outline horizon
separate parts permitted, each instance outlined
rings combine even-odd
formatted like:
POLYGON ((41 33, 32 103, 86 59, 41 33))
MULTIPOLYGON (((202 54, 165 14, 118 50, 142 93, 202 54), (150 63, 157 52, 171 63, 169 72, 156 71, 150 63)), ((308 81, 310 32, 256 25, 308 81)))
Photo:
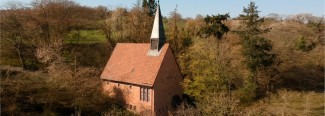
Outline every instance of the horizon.
MULTIPOLYGON (((189 0, 185 1, 178 0, 172 1, 164 1, 160 0, 160 4, 162 12, 162 17, 169 17, 170 12, 172 12, 177 6, 177 10, 179 14, 181 14, 182 18, 194 18, 199 14, 203 16, 209 15, 213 15, 229 13, 230 17, 233 18, 237 17, 242 14, 243 8, 248 6, 248 5, 251 0, 246 0, 238 1, 234 0, 224 1, 210 1, 206 0, 202 1, 189 0), (193 9, 193 7, 201 7, 199 8, 193 9)), ((325 16, 324 0, 319 0, 307 1, 301 0, 279 1, 281 0, 273 1, 266 1, 252 0, 258 7, 260 17, 265 17, 272 13, 278 14, 282 16, 288 16, 300 14, 310 14, 314 16, 321 17, 325 16)), ((108 7, 108 9, 113 10, 117 8, 121 8, 131 9, 137 2, 137 0, 109 0, 111 1, 105 0, 98 0, 94 1, 82 0, 71 0, 82 6, 92 7, 103 6, 108 7)), ((29 4, 35 0, 2 0, 0 3, 0 9, 6 9, 7 2, 19 2, 25 5, 30 6, 29 4)), ((139 1, 142 3, 142 0, 139 1)))

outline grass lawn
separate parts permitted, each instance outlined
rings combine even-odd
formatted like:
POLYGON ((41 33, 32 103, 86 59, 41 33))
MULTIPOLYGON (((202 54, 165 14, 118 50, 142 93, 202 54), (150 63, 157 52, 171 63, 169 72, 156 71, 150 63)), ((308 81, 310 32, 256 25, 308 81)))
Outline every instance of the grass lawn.
POLYGON ((102 43, 106 41, 105 36, 103 33, 98 30, 80 30, 79 32, 75 30, 71 32, 67 35, 67 36, 64 41, 64 43, 71 44, 87 44, 102 43))

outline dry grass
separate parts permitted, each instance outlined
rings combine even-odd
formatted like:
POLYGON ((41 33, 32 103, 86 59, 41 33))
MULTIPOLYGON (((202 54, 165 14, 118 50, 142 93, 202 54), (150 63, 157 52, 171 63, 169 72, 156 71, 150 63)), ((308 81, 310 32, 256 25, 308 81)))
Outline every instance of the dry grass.
POLYGON ((319 116, 324 115, 324 93, 306 92, 301 92, 284 90, 280 90, 275 94, 273 94, 268 97, 257 102, 253 105, 245 108, 241 114, 242 115, 246 115, 250 116, 254 115, 259 116, 268 116, 272 115, 279 116, 319 116))

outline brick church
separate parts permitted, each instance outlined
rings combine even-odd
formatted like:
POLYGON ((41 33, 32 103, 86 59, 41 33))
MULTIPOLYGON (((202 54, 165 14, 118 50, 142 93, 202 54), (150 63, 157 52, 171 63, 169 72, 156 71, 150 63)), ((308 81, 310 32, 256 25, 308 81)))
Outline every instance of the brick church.
POLYGON ((105 91, 111 95, 122 97, 125 101, 125 108, 141 115, 167 115, 169 111, 173 111, 172 103, 175 96, 181 98, 182 96, 182 89, 181 85, 182 79, 180 71, 170 46, 166 41, 162 19, 159 5, 158 5, 151 34, 150 43, 118 43, 113 52, 101 75, 102 85, 105 91), (117 94, 114 90, 118 89, 121 93, 117 94))

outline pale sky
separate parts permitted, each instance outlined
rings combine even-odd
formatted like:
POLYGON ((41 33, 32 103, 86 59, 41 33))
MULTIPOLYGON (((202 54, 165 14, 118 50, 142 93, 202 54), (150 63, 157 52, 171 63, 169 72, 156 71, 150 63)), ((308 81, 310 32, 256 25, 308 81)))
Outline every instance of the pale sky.
MULTIPOLYGON (((311 14, 315 16, 325 16, 325 10, 324 6, 325 4, 324 0, 160 0, 160 3, 163 16, 169 16, 169 13, 175 9, 177 4, 178 11, 182 16, 183 18, 190 17, 195 18, 196 14, 201 14, 204 16, 208 14, 210 15, 215 14, 213 15, 219 14, 230 13, 231 18, 239 16, 243 11, 243 7, 247 7, 250 1, 254 1, 258 7, 258 10, 262 12, 260 12, 260 16, 266 16, 271 13, 275 13, 283 15, 291 15, 303 13, 307 13, 311 14)), ((94 7, 99 6, 97 5, 107 6, 111 9, 115 9, 116 7, 120 7, 131 8, 135 4, 137 0, 72 0, 83 6, 87 6, 94 7)), ((17 1, 29 5, 27 4, 34 0, 0 0, 0 8, 4 9, 6 5, 5 4, 9 1, 17 1)))

